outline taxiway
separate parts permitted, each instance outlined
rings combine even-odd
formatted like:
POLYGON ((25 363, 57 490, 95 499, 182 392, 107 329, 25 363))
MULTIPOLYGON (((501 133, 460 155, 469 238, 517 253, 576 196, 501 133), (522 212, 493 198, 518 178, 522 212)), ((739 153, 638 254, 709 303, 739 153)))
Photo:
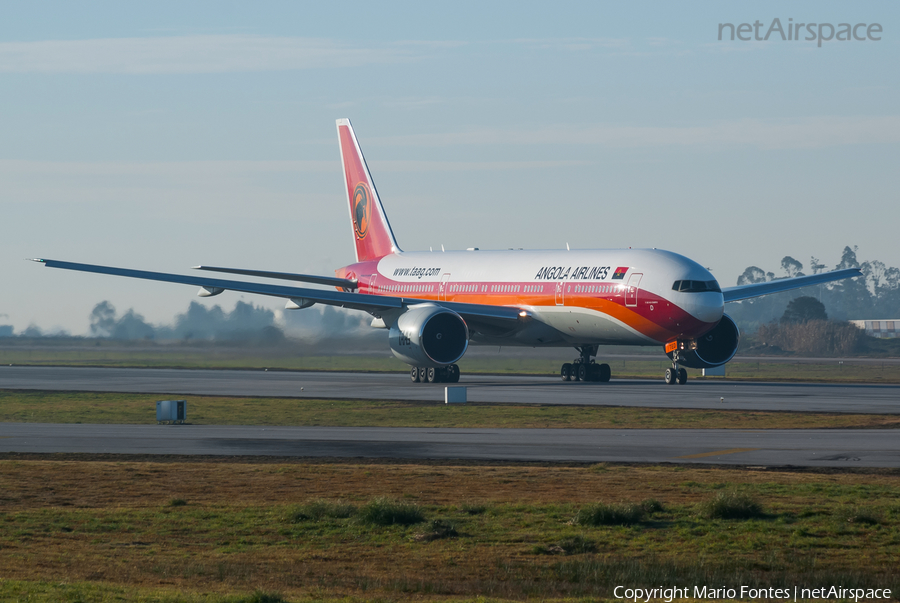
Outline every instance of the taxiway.
MULTIPOLYGON (((900 414, 900 386, 828 384, 739 382, 726 380, 691 380, 685 385, 666 386, 662 380, 614 380, 609 383, 564 382, 550 377, 464 375, 458 385, 466 387, 469 402, 493 403, 635 406, 659 408, 734 409, 746 410, 891 414, 900 414)), ((0 370, 0 389, 145 393, 165 395, 203 395, 428 401, 443 402, 444 384, 412 384, 407 375, 399 373, 294 372, 253 370, 121 369, 117 368, 4 366, 0 370)))

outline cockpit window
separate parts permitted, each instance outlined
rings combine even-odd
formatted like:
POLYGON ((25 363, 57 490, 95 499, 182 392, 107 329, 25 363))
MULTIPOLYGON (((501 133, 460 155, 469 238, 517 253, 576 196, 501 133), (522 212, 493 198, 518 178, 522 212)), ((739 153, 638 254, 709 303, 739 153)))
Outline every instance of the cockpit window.
POLYGON ((686 292, 690 293, 697 292, 722 292, 716 280, 707 281, 691 280, 679 280, 674 282, 672 290, 680 292, 686 292))

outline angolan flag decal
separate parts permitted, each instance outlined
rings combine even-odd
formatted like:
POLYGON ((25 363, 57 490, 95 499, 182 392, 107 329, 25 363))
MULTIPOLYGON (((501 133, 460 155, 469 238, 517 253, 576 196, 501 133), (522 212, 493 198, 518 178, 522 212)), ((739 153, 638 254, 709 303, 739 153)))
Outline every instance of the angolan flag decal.
POLYGON ((611 278, 614 280, 622 280, 627 273, 628 267, 618 267, 611 278))

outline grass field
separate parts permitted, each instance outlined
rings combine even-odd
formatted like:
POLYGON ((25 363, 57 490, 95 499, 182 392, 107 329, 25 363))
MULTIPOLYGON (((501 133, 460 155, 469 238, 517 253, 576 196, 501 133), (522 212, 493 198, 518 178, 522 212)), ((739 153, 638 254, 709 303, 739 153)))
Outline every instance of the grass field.
MULTIPOLYGON (((265 367, 271 370, 405 372, 409 368, 393 357, 386 348, 368 353, 317 355, 304 353, 305 348, 287 345, 270 347, 235 347, 209 344, 197 346, 144 344, 98 340, 93 343, 85 342, 76 346, 42 346, 8 345, 0 346, 0 365, 98 366, 148 368, 260 369, 265 367)), ((861 383, 900 383, 900 363, 867 359, 823 359, 813 362, 774 357, 770 360, 732 361, 727 366, 727 379, 778 381, 819 381, 861 383)), ((474 349, 459 363, 463 374, 520 374, 556 376, 562 361, 571 361, 575 352, 555 349, 543 353, 511 349, 498 350, 494 353, 484 349, 474 349)), ((647 378, 660 379, 669 363, 662 354, 628 348, 636 353, 628 358, 611 357, 604 360, 604 353, 620 354, 623 350, 612 349, 601 351, 600 358, 610 364, 614 378, 647 378)), ((700 371, 689 369, 690 378, 701 378, 700 371)))
MULTIPOLYGON (((890 415, 771 412, 735 410, 710 410, 583 406, 487 404, 450 405, 415 402, 189 396, 188 401, 188 419, 193 424, 238 425, 327 426, 533 428, 720 428, 751 429, 777 428, 788 429, 825 428, 900 428, 900 415, 890 415)), ((69 392, 9 391, 0 390, 0 422, 141 424, 155 422, 155 401, 165 396, 148 394, 69 392)))
POLYGON ((205 461, 194 458, 84 460, 0 455, 0 601, 166 601, 455 600, 610 600, 613 586, 704 585, 803 586, 836 585, 900 589, 895 561, 900 557, 900 475, 896 472, 826 474, 709 468, 614 466, 544 466, 435 463, 205 461), (586 525, 572 520, 601 503, 613 510, 643 503, 641 512, 623 525, 586 525), (747 497, 759 506, 749 518, 717 519, 709 503, 722 493, 747 497), (372 519, 371 506, 377 502, 420 513, 387 526, 372 519))

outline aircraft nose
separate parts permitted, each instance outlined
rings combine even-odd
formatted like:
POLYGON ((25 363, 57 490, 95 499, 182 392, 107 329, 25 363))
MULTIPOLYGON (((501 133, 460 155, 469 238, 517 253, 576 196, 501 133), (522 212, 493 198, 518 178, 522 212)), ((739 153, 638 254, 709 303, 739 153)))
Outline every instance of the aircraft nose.
POLYGON ((724 298, 722 293, 714 292, 703 293, 695 294, 691 300, 688 311, 691 315, 700 320, 707 323, 716 323, 721 319, 724 313, 724 298))

